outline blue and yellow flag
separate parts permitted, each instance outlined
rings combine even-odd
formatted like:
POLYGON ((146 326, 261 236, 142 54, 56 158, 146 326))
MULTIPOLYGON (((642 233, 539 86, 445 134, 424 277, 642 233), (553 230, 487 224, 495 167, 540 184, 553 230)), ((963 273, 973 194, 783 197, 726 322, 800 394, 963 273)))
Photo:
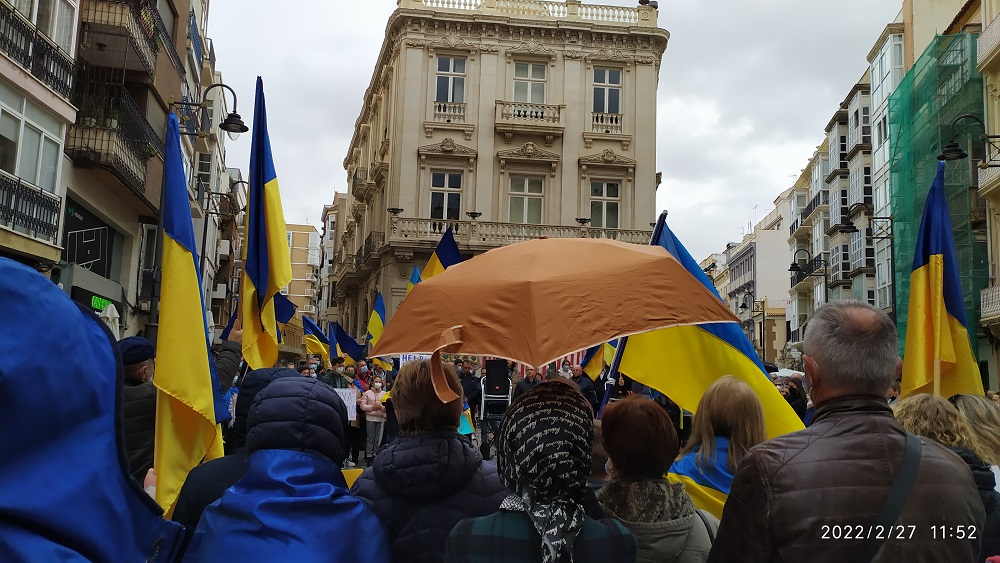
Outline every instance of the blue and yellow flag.
MULTIPOLYGON (((371 315, 367 327, 368 334, 367 341, 371 348, 374 348, 384 331, 384 327, 386 322, 386 311, 384 301, 380 292, 378 292, 375 301, 371 315)), ((392 370, 392 364, 380 358, 372 358, 372 362, 387 370, 392 370)))
POLYGON ((593 380, 596 380, 604 368, 605 348, 608 344, 599 344, 587 350, 581 363, 584 373, 593 380))
POLYGON ((461 262, 463 259, 456 242, 451 227, 448 227, 438 244, 434 252, 429 259, 422 273, 422 279, 427 280, 442 273, 449 267, 461 262))
MULTIPOLYGON (((731 375, 749 384, 763 404, 767 436, 771 438, 805 428, 803 424, 772 383, 758 355, 739 325, 734 322, 727 322, 665 328, 621 339, 613 368, 639 382, 664 393, 684 410, 695 412, 702 395, 715 380, 724 375, 731 375), (664 370, 663 365, 671 365, 671 370, 664 370)), ((719 295, 713 284, 680 242, 666 225, 665 214, 661 214, 654 231, 653 243, 664 247, 693 275, 717 296, 719 295)))
POLYGON ((918 234, 910 284, 909 309, 905 342, 901 392, 903 396, 916 393, 927 393, 947 397, 957 394, 984 395, 983 384, 971 345, 957 263, 952 223, 944 193, 944 161, 938 164, 937 172, 927 198, 918 234))
POLYGON ((409 281, 407 289, 407 295, 412 290, 415 285, 419 284, 422 280, 421 273, 418 267, 414 265, 409 281))
POLYGON ((307 353, 310 354, 320 355, 325 365, 330 359, 330 342, 328 338, 314 321, 307 317, 302 317, 304 339, 307 353))
POLYGON ((241 285, 241 303, 244 358, 253 370, 274 366, 278 356, 278 331, 275 315, 274 296, 293 279, 286 231, 279 190, 267 130, 265 102, 262 81, 259 76, 257 80, 248 190, 248 206, 246 216, 245 267, 241 285))
POLYGON ((366 351, 364 347, 348 334, 337 321, 333 325, 332 334, 333 338, 330 342, 335 342, 340 353, 340 355, 351 360, 358 361, 366 358, 366 351))
POLYGON ((339 344, 336 333, 336 328, 339 328, 339 324, 335 322, 333 323, 328 323, 328 339, 330 343, 331 357, 340 357, 344 359, 346 365, 351 365, 355 363, 355 361, 350 355, 346 354, 339 344))
POLYGON ((199 264, 180 144, 179 127, 176 115, 171 113, 168 120, 164 172, 164 203, 161 214, 163 236, 162 244, 161 303, 157 344, 157 373, 154 381, 157 391, 154 457, 154 466, 157 477, 156 500, 169 518, 172 514, 178 494, 190 470, 205 460, 223 456, 222 428, 217 424, 210 347, 210 340, 202 296, 199 264))

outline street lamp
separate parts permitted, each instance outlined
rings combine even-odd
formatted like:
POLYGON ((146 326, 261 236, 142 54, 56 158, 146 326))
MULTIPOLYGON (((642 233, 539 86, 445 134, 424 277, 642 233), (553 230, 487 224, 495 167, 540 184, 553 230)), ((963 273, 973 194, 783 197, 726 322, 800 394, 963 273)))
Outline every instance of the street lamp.
MULTIPOLYGON (((153 273, 153 284, 150 302, 149 320, 146 325, 144 335, 155 347, 158 334, 159 301, 161 292, 162 272, 163 232, 163 222, 161 217, 158 222, 156 236, 156 252, 154 256, 153 273)), ((225 132, 234 140, 242 133, 249 130, 237 112, 237 97, 235 91, 226 84, 219 83, 210 85, 202 91, 202 97, 214 88, 223 88, 229 90, 233 97, 233 110, 219 126, 225 132)), ((207 106, 202 102, 179 102, 171 100, 169 105, 171 112, 176 106, 198 108, 193 111, 200 111, 207 106)), ((161 215, 165 204, 166 190, 166 173, 161 182, 161 190, 158 211, 161 215)), ((188 132, 181 130, 180 135, 206 136, 208 132, 200 131, 188 132)), ((201 256, 202 264, 205 257, 201 256)))
POLYGON ((808 249, 803 248, 796 251, 793 255, 793 261, 790 266, 788 271, 794 273, 807 277, 817 277, 821 275, 824 277, 824 302, 829 302, 829 280, 827 268, 827 260, 821 256, 814 258, 808 249), (818 264, 823 267, 823 274, 816 273, 816 268, 814 268, 807 273, 799 266, 797 257, 801 252, 805 252, 808 258, 808 265, 818 260, 818 264))
POLYGON ((991 167, 1000 167, 1000 163, 991 158, 990 154, 1000 154, 1000 147, 993 140, 1000 139, 1000 135, 991 135, 985 134, 987 128, 983 121, 977 116, 973 114, 962 114, 953 119, 950 124, 948 141, 943 148, 941 154, 936 158, 941 161, 951 161, 962 160, 970 156, 957 144, 957 136, 955 132, 955 127, 961 120, 970 119, 976 122, 983 128, 984 134, 980 135, 979 139, 985 142, 986 147, 993 150, 987 150, 983 159, 978 163, 979 168, 984 170, 991 167))
POLYGON ((387 208, 387 211, 395 217, 399 217, 397 216, 405 210, 403 208, 395 207, 390 207, 392 208, 387 208))
POLYGON ((739 307, 740 313, 744 313, 751 308, 751 322, 759 311, 762 317, 761 321, 760 338, 759 344, 761 351, 761 358, 762 362, 766 362, 765 326, 766 326, 766 298, 760 301, 756 300, 754 294, 750 291, 746 291, 743 296, 742 302, 739 307), (748 306, 748 302, 753 304, 748 306))
MULTIPOLYGON (((871 226, 867 227, 865 234, 867 240, 889 240, 890 258, 890 277, 893 318, 895 318, 896 304, 896 283, 895 260, 895 250, 893 241, 892 224, 893 216, 886 217, 870 216, 871 226)), ((839 231, 846 234, 852 234, 860 231, 849 218, 853 212, 855 208, 862 207, 869 213, 873 212, 867 203, 860 202, 852 205, 847 211, 847 220, 842 221, 842 226, 839 231)))
POLYGON ((590 223, 592 219, 591 218, 583 217, 579 217, 574 220, 582 227, 584 227, 590 223))
POLYGON ((471 212, 466 212, 466 214, 472 221, 476 221, 479 217, 483 215, 483 213, 482 212, 474 211, 469 211, 471 212))

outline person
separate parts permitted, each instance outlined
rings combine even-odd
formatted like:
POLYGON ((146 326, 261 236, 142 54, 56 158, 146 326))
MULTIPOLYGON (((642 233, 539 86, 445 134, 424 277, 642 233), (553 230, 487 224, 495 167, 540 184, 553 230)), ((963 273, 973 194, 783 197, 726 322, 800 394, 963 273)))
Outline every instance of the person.
POLYGON ((896 419, 907 431, 936 441, 952 450, 969 466, 975 481, 986 515, 985 527, 977 531, 983 542, 977 561, 982 561, 990 556, 1000 554, 1000 493, 996 489, 996 479, 988 464, 981 458, 987 451, 979 441, 969 422, 953 404, 955 397, 948 400, 927 394, 914 394, 898 401, 893 408, 896 419))
POLYGON ((123 406, 120 398, 124 377, 121 347, 106 324, 87 306, 79 305, 49 279, 29 267, 0 256, 0 374, 0 512, 0 561, 164 561, 166 554, 180 553, 184 539, 184 528, 161 517, 162 511, 130 475, 122 432, 123 406), (39 365, 40 360, 58 363, 58 370, 39 365))
POLYGON ((383 389, 383 379, 376 374, 372 380, 371 388, 362 395, 359 404, 360 409, 365 413, 367 438, 365 451, 366 459, 366 464, 370 466, 381 441, 386 419, 386 411, 383 401, 386 393, 383 389))
MULTIPOLYGON (((348 468, 355 468, 359 463, 360 454, 364 451, 365 443, 364 413, 359 407, 356 411, 355 420, 349 422, 347 433, 350 447, 344 466, 348 468)), ((356 366, 347 366, 344 374, 341 379, 343 383, 341 388, 353 389, 356 404, 360 403, 364 386, 357 377, 356 366)))
POLYGON ((621 521, 635 537, 637 544, 637 562, 673 561, 680 563, 705 563, 719 522, 712 514, 698 510, 682 484, 670 482, 663 477, 679 450, 677 434, 665 411, 652 400, 638 395, 633 395, 608 406, 602 418, 602 432, 610 463, 611 480, 596 495, 606 514, 621 521))
POLYGON ((521 395, 531 390, 541 383, 541 378, 536 369, 532 367, 526 366, 524 378, 520 381, 519 381, 515 387, 512 398, 516 399, 521 395))
POLYGON ((152 383, 155 366, 155 348, 149 340, 135 335, 119 341, 124 366, 124 378, 121 394, 122 408, 124 415, 122 428, 124 433, 126 455, 131 474, 137 481, 142 482, 147 473, 153 466, 153 459, 156 411, 156 389, 152 383))
POLYGON ((670 467, 668 477, 671 481, 684 483, 696 506, 707 511, 717 518, 721 518, 726 497, 730 492, 734 475, 740 462, 751 448, 766 439, 763 405, 750 385, 732 376, 723 376, 711 384, 700 399, 691 424, 691 434, 679 457, 670 467))
POLYGON ((346 370, 345 367, 345 359, 339 356, 332 359, 330 363, 330 369, 327 369, 318 375, 318 380, 334 388, 344 388, 342 384, 342 377, 346 370))
POLYGON ((454 528, 448 538, 446 562, 536 562, 551 563, 565 561, 614 563, 635 561, 636 553, 635 537, 619 522, 611 519, 595 520, 587 516, 583 505, 590 471, 594 425, 589 404, 577 388, 564 380, 545 382, 514 401, 502 422, 500 430, 498 464, 502 480, 509 494, 496 514, 464 520, 454 528))
MULTIPOLYGON (((875 529, 876 520, 903 466, 904 448, 912 440, 894 418, 885 398, 901 362, 897 353, 898 339, 894 322, 880 310, 864 302, 835 301, 817 309, 810 320, 804 342, 805 375, 816 410, 810 427, 768 441, 753 447, 737 468, 709 563, 783 561, 840 562, 858 560, 858 550, 871 548, 873 540, 844 539, 846 526, 875 529)), ((937 525, 984 527, 985 513, 968 467, 960 458, 932 440, 916 438, 920 457, 917 473, 896 520, 902 531, 884 540, 872 562, 941 561, 973 563, 979 554, 980 539, 933 536, 937 525)))
POLYGON ((485 460, 468 439, 458 434, 459 419, 462 414, 461 386, 454 368, 446 363, 442 368, 448 385, 459 397, 446 403, 439 399, 431 379, 431 360, 410 361, 400 367, 392 393, 400 432, 399 438, 376 454, 372 467, 365 469, 352 488, 352 493, 373 508, 386 530, 395 561, 439 562, 444 559, 446 537, 454 526, 464 518, 495 513, 506 494, 494 464, 485 460))
POLYGON ((585 374, 581 365, 573 365, 571 369, 571 380, 579 386, 581 392, 590 404, 595 416, 598 414, 600 405, 593 382, 588 375, 585 374))
POLYGON ((248 422, 246 476, 223 493, 221 500, 206 508, 187 552, 190 561, 357 561, 384 563, 392 561, 384 530, 373 512, 360 500, 350 495, 339 464, 346 449, 347 408, 332 388, 317 381, 298 378, 281 378, 269 384, 258 394, 250 410, 248 422), (363 530, 359 535, 345 530, 363 530))
POLYGON ((995 468, 1000 465, 1000 410, 993 405, 990 400, 980 396, 959 394, 953 396, 948 399, 969 423, 972 431, 981 446, 980 452, 982 459, 995 468))
POLYGON ((558 375, 567 379, 570 379, 572 376, 572 366, 569 360, 564 360, 560 371, 558 375))
POLYGON ((604 519, 606 516, 597 499, 596 495, 607 483, 610 478, 609 471, 609 462, 608 455, 604 447, 600 419, 594 419, 594 438, 591 450, 591 466, 587 481, 587 489, 583 504, 586 515, 596 520, 604 519))
POLYGON ((887 402, 890 406, 895 404, 899 400, 900 396, 901 386, 899 382, 893 382, 891 387, 887 396, 887 402))
POLYGON ((996 405, 1000 408, 1000 391, 992 391, 988 393, 988 398, 996 405))
POLYGON ((507 369, 508 377, 511 381, 512 385, 516 385, 520 382, 521 378, 521 372, 520 368, 518 364, 512 360, 507 360, 507 369))
POLYGON ((482 382, 476 375, 475 370, 471 361, 467 359, 462 361, 461 367, 459 371, 459 376, 466 402, 471 412, 473 420, 478 419, 478 413, 481 407, 482 391, 482 382))
POLYGON ((298 372, 301 376, 308 377, 310 376, 310 369, 308 365, 303 365, 299 368, 298 372))
POLYGON ((370 369, 365 360, 361 360, 356 363, 356 381, 360 381, 362 385, 362 392, 367 391, 370 384, 370 369))
POLYGON ((230 445, 233 453, 203 463, 190 471, 182 486, 171 519, 192 530, 196 528, 206 507, 220 499, 225 491, 243 478, 247 467, 246 439, 249 429, 249 415, 251 408, 260 392, 272 382, 284 378, 300 378, 300 374, 292 370, 278 367, 253 370, 244 376, 236 401, 230 445))
POLYGON ((804 420, 807 409, 807 405, 806 392, 800 379, 790 378, 787 384, 787 391, 786 400, 800 420, 804 420))

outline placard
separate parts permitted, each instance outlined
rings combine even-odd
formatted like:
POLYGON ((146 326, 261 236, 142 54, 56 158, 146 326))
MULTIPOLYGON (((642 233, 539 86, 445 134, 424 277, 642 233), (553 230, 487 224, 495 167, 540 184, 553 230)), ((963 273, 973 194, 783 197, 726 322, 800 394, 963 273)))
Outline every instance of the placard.
POLYGON ((354 422, 357 418, 357 399, 356 390, 353 388, 338 388, 333 390, 341 397, 347 408, 348 420, 354 422))
POLYGON ((401 354, 399 361, 400 366, 412 361, 420 361, 430 359, 431 355, 421 354, 401 354))

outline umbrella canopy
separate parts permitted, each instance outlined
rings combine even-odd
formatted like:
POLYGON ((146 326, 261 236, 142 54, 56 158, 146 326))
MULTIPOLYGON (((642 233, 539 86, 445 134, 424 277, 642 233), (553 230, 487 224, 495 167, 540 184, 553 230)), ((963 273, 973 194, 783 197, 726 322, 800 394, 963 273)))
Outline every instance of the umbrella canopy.
POLYGON ((672 326, 738 321, 731 311, 661 246, 637 245, 602 239, 566 239, 532 240, 498 248, 451 267, 442 274, 416 285, 389 321, 372 355, 377 356, 405 353, 432 353, 445 347, 450 353, 484 355, 510 359, 532 366, 542 366, 561 357, 619 337, 672 326))

